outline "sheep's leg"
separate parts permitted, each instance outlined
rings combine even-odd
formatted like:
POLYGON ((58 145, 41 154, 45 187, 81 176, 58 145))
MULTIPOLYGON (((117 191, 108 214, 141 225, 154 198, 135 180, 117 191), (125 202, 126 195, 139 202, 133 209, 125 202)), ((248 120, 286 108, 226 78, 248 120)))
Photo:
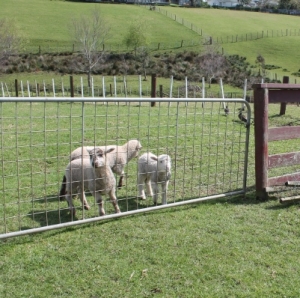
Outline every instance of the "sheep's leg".
POLYGON ((124 186, 123 181, 124 177, 124 173, 122 173, 119 179, 118 186, 119 189, 123 187, 124 186))
POLYGON ((115 194, 115 190, 111 190, 109 193, 109 196, 112 204, 114 208, 116 213, 120 213, 121 212, 119 207, 118 204, 117 198, 115 194))
POLYGON ((153 201, 154 205, 157 205, 158 195, 158 183, 152 183, 153 193, 153 201))
POLYGON ((105 215, 105 211, 103 207, 103 201, 101 196, 99 192, 93 192, 93 196, 94 196, 96 200, 96 204, 98 205, 99 215, 101 216, 105 215))
POLYGON ((166 181, 162 183, 162 204, 167 204, 167 192, 169 181, 166 181))
POLYGON ((86 197, 85 192, 80 189, 79 192, 79 194, 82 205, 83 206, 85 210, 89 210, 90 208, 90 207, 87 201, 86 197))
POLYGON ((144 189, 144 176, 139 174, 138 177, 138 197, 142 199, 143 200, 147 199, 146 198, 146 197, 144 189))
POLYGON ((65 196, 65 198, 68 203, 69 208, 70 212, 73 217, 76 215, 76 210, 73 204, 72 199, 72 195, 68 193, 66 193, 65 196))
POLYGON ((153 192, 151 184, 151 179, 147 179, 145 185, 146 183, 146 191, 149 196, 153 196, 153 192))
POLYGON ((63 200, 65 198, 66 190, 66 177, 64 174, 63 179, 60 191, 59 198, 61 200, 63 200))

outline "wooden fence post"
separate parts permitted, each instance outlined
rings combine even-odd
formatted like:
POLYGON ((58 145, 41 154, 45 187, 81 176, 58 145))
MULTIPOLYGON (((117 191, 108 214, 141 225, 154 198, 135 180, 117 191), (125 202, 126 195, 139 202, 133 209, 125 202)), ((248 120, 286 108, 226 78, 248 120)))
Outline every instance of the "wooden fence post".
POLYGON ((254 87, 254 114, 255 124, 254 128, 255 134, 255 167, 256 191, 256 195, 258 199, 262 199, 264 200, 268 199, 268 194, 267 190, 268 184, 268 89, 261 88, 260 85, 254 87))
MULTIPOLYGON (((151 77, 151 97, 154 98, 156 97, 156 74, 152 74, 151 77)), ((151 107, 153 107, 157 104, 156 103, 155 101, 151 101, 151 107)))
POLYGON ((70 96, 73 97, 74 97, 74 85, 73 76, 70 76, 70 96))
POLYGON ((283 186, 293 182, 299 183, 300 179, 300 173, 298 172, 272 177, 268 177, 268 170, 274 168, 283 167, 293 165, 300 164, 300 152, 292 152, 269 155, 268 152, 268 142, 293 139, 299 139, 300 133, 300 126, 285 126, 268 128, 268 105, 273 104, 293 102, 299 102, 300 89, 300 85, 282 84, 271 83, 267 84, 257 84, 253 85, 254 95, 254 115, 255 123, 254 127, 255 135, 255 169, 256 189, 257 199, 268 199, 268 192, 272 191, 272 186, 283 186))
MULTIPOLYGON (((280 116, 283 115, 285 115, 286 110, 286 106, 287 104, 288 103, 285 102, 281 103, 280 108, 280 116)), ((284 76, 283 79, 283 83, 288 84, 289 82, 289 78, 288 76, 284 76)))
POLYGON ((15 79, 15 92, 17 98, 18 96, 18 81, 19 80, 15 79))
POLYGON ((160 98, 163 98, 163 85, 159 85, 160 98))

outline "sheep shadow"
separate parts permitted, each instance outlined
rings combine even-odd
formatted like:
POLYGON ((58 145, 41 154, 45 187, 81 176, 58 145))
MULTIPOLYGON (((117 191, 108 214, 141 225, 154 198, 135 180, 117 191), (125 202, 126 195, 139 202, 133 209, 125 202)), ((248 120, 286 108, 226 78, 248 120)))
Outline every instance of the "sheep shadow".
POLYGON ((29 218, 33 221, 39 224, 39 227, 43 227, 53 225, 64 223, 77 220, 75 216, 73 219, 72 219, 69 210, 65 209, 60 209, 56 210, 49 210, 51 211, 43 210, 35 210, 28 213, 27 216, 29 218))

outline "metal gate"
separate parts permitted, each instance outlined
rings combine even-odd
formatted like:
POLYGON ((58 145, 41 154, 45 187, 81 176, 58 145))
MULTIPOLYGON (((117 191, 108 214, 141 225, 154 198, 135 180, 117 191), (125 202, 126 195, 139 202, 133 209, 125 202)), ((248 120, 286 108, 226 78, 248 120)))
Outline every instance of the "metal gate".
POLYGON ((194 99, 184 98, 73 98, 23 98, 11 97, 0 99, 0 125, 1 131, 0 152, 1 156, 0 183, 0 239, 65 227, 186 204, 235 195, 245 194, 246 188, 249 135, 251 113, 249 104, 244 99, 234 98, 227 99, 213 98, 194 99), (79 199, 74 198, 76 217, 71 216, 66 200, 59 200, 59 193, 66 167, 70 158, 70 154, 75 148, 83 146, 122 145, 132 139, 138 139, 142 145, 140 153, 151 152, 157 155, 168 154, 172 160, 171 177, 167 194, 167 204, 162 205, 160 194, 158 204, 154 205, 151 196, 144 200, 138 199, 137 182, 137 159, 132 159, 125 167, 125 185, 116 191, 121 213, 115 214, 111 203, 106 198, 104 205, 106 216, 100 216, 93 196, 87 196, 91 209, 84 210, 79 199), (242 112, 248 120, 244 122, 239 119, 242 112))

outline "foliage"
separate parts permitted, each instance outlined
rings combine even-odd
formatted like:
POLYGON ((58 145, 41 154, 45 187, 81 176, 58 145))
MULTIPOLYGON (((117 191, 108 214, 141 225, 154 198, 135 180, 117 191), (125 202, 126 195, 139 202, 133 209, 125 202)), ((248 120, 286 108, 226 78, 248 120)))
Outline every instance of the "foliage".
POLYGON ((108 37, 109 33, 109 28, 106 21, 100 13, 100 10, 95 8, 90 15, 84 15, 77 19, 76 18, 72 20, 73 37, 76 42, 80 44, 80 50, 83 60, 81 64, 76 64, 76 68, 87 73, 88 77, 89 87, 91 84, 91 77, 92 69, 102 60, 104 55, 103 46, 108 37))
MULTIPOLYGON (((219 78, 223 78, 223 83, 242 88, 246 79, 254 81, 258 74, 255 70, 251 69, 250 64, 245 57, 241 57, 237 55, 222 55, 213 45, 207 47, 205 52, 201 54, 196 52, 189 51, 173 54, 168 53, 151 56, 150 55, 147 47, 140 47, 136 56, 130 53, 122 54, 107 53, 102 56, 102 63, 94 67, 91 72, 92 75, 143 75, 145 80, 147 80, 147 73, 156 73, 157 76, 168 78, 172 75, 175 80, 184 80, 187 76, 189 80, 201 82, 204 76, 209 83, 216 82, 219 78)), ((71 53, 64 55, 22 55, 18 57, 12 57, 6 67, 6 73, 45 71, 53 71, 63 75, 70 74, 78 74, 82 73, 76 69, 84 68, 85 62, 80 54, 71 53)))
POLYGON ((21 51, 21 48, 24 42, 16 26, 14 20, 5 18, 1 19, 0 17, 0 66, 4 64, 10 56, 17 54, 20 49, 21 51))
POLYGON ((146 47, 148 43, 147 35, 147 31, 151 29, 144 22, 140 20, 136 20, 129 26, 128 31, 124 38, 124 42, 128 48, 131 47, 134 49, 135 55, 137 55, 137 50, 142 47, 146 47))
POLYGON ((279 0, 279 3, 278 8, 283 9, 300 9, 300 0, 279 0))

